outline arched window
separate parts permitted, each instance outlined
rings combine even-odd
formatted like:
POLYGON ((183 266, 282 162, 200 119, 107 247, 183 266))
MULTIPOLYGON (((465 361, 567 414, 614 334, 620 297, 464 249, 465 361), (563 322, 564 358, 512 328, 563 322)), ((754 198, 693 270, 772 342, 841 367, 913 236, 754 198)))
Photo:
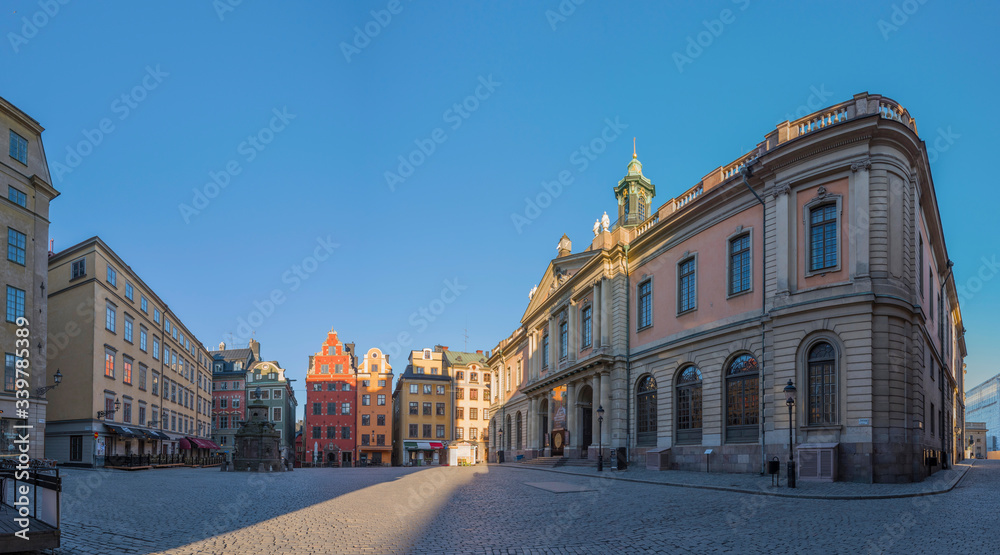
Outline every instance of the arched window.
POLYGON ((653 377, 647 375, 639 380, 636 395, 637 419, 637 445, 642 446, 657 445, 657 426, 656 383, 653 377))
POLYGON ((678 374, 676 389, 677 439, 677 444, 700 444, 702 437, 702 376, 700 370, 694 366, 688 366, 678 374))
POLYGON ((726 437, 726 442, 747 442, 756 441, 759 436, 759 378, 757 361, 749 353, 737 357, 729 364, 726 374, 726 402, 727 406, 726 437))
POLYGON ((808 363, 808 424, 837 424, 837 397, 836 354, 832 345, 826 342, 821 342, 812 347, 809 351, 807 365, 808 363))
POLYGON ((512 437, 512 428, 511 417, 509 414, 506 419, 506 429, 504 433, 506 439, 504 442, 504 450, 511 450, 512 437))
POLYGON ((522 416, 520 410, 516 414, 515 424, 516 430, 516 449, 519 450, 523 449, 522 438, 522 416))

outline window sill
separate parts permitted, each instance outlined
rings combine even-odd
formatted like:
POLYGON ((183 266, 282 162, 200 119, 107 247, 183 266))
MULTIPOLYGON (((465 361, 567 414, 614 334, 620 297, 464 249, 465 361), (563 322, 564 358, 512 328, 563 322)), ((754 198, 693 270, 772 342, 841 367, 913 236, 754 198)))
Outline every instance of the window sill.
POLYGON ((842 430, 844 426, 837 424, 825 424, 821 425, 817 424, 815 425, 809 425, 799 427, 803 431, 831 431, 842 430))
POLYGON ((838 263, 838 265, 831 267, 814 270, 810 270, 805 272, 805 278, 807 279, 811 277, 819 276, 822 277, 829 273, 833 273, 841 271, 841 267, 838 263))
POLYGON ((694 308, 687 309, 683 311, 679 312, 676 313, 677 318, 678 317, 692 313, 697 311, 697 307, 692 307, 694 308))
POLYGON ((751 288, 744 291, 742 291, 735 293, 731 293, 727 296, 727 300, 751 294, 754 290, 751 288))

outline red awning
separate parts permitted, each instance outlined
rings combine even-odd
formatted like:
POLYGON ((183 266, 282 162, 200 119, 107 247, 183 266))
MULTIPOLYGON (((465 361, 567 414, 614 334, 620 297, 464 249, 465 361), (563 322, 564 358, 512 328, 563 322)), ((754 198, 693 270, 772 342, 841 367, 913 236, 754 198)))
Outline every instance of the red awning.
POLYGON ((444 448, 443 443, 435 442, 430 442, 430 445, 431 449, 442 449, 444 448))
POLYGON ((210 449, 221 449, 223 448, 214 442, 209 440, 206 440, 207 443, 211 445, 210 449))
POLYGON ((218 448, 211 442, 207 440, 199 438, 189 437, 185 439, 195 448, 200 448, 209 449, 218 448))
POLYGON ((180 438, 179 443, 179 448, 182 449, 188 449, 188 450, 192 448, 192 445, 190 441, 186 438, 180 438))

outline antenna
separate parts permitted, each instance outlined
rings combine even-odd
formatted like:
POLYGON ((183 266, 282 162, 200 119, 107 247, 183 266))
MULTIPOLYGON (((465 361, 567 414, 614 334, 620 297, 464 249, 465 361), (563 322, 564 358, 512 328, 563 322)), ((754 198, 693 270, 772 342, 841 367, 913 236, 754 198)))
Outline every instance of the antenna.
POLYGON ((467 318, 466 320, 466 326, 464 330, 464 338, 465 342, 464 346, 463 351, 468 352, 468 336, 469 338, 467 331, 467 318))

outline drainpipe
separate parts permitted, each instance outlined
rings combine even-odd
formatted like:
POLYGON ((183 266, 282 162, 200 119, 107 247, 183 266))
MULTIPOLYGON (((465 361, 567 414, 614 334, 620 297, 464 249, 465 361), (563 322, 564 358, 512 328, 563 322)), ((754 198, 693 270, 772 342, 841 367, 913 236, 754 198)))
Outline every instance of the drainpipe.
MULTIPOLYGON (((626 464, 631 463, 631 432, 632 428, 631 413, 632 384, 631 379, 630 344, 631 326, 630 321, 630 291, 631 289, 628 258, 629 244, 624 244, 624 251, 625 274, 626 284, 626 382, 627 386, 626 403, 626 464)), ((613 326, 609 317, 609 325, 613 326)), ((611 330, 609 330, 609 337, 611 337, 611 330)))
POLYGON ((748 177, 752 177, 753 173, 752 166, 758 159, 750 159, 740 169, 744 184, 762 206, 762 235, 761 246, 762 262, 761 267, 762 275, 761 284, 762 304, 761 327, 761 338, 762 342, 761 349, 760 373, 759 416, 761 459, 761 467, 760 474, 764 475, 766 468, 765 439, 765 419, 764 415, 765 383, 764 361, 766 354, 766 346, 765 319, 768 315, 766 299, 766 203, 748 183, 748 177))

